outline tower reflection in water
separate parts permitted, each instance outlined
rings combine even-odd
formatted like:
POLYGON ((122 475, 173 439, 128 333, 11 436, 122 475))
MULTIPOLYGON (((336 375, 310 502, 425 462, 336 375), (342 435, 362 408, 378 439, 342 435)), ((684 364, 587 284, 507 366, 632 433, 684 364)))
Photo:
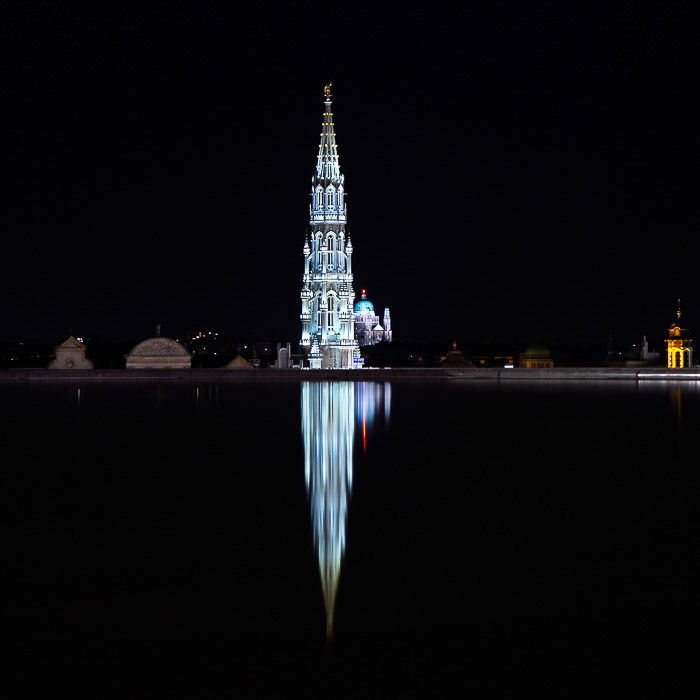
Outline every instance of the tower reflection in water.
POLYGON ((305 477, 310 503, 315 545, 317 552, 326 613, 326 629, 328 637, 332 637, 336 595, 345 545, 347 514, 351 493, 353 473, 353 458, 356 427, 358 422, 364 452, 367 447, 367 435, 377 416, 383 409, 385 421, 389 419, 391 396, 391 385, 371 382, 302 382, 302 429, 305 459, 305 477))

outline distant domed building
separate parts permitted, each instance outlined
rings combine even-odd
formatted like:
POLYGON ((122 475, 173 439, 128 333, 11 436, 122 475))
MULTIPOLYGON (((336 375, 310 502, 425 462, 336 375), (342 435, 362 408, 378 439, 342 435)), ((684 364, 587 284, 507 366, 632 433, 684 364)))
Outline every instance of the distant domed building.
POLYGON ((383 325, 379 323, 379 317, 375 313, 373 303, 367 297, 366 290, 363 289, 359 300, 354 304, 355 328, 355 336, 360 346, 374 345, 382 341, 391 342, 392 338, 390 311, 388 307, 384 308, 383 325))
POLYGON ((127 369, 189 369, 191 365, 191 357, 189 352, 177 341, 169 338, 157 336, 143 341, 138 344, 125 356, 127 369))
POLYGON ((86 359, 86 345, 71 335, 68 339, 55 348, 55 359, 48 365, 48 369, 93 369, 93 364, 90 360, 86 359))
POLYGON ((521 353, 519 359, 519 366, 522 368, 550 368, 554 367, 551 351, 547 347, 540 345, 532 345, 525 350, 525 352, 521 353))
POLYGON ((474 368, 475 366, 472 362, 465 357, 463 351, 457 349, 456 341, 453 341, 452 348, 447 354, 445 360, 441 362, 441 367, 448 368, 474 368))

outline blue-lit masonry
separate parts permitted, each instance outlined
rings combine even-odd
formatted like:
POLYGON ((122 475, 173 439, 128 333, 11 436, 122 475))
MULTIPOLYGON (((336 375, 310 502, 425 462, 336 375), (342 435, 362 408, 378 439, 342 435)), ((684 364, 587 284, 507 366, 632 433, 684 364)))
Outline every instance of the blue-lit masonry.
POLYGON ((355 329, 355 336, 360 346, 374 345, 380 342, 392 342, 393 334, 391 322, 390 311, 386 306, 384 310, 383 319, 381 323, 379 317, 375 312, 373 303, 368 297, 365 289, 362 289, 360 299, 354 303, 355 329))
POLYGON ((310 233, 304 245, 304 271, 301 295, 301 349, 308 354, 308 364, 311 369, 356 368, 362 366, 355 330, 353 308, 354 296, 352 266, 352 243, 346 234, 347 210, 344 177, 341 173, 333 119, 331 85, 324 88, 324 108, 321 137, 315 173, 312 178, 310 217, 310 233))

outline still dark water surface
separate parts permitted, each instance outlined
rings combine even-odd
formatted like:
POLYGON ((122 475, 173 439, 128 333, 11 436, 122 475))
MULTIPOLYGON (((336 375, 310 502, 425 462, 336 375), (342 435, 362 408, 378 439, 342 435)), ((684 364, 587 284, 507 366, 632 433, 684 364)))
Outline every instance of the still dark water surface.
POLYGON ((508 698, 534 688, 541 697, 567 697, 584 688, 624 692, 638 683, 672 696, 680 690, 678 672, 692 657, 681 637, 694 630, 697 601, 698 469, 700 394, 696 383, 556 383, 503 385, 457 381, 443 384, 314 382, 295 385, 1 385, 3 488, 6 504, 4 627, 13 647, 9 660, 27 692, 37 679, 50 679, 55 688, 90 689, 96 698, 113 691, 125 697, 288 697, 295 690, 322 697, 445 697, 450 685, 508 698))

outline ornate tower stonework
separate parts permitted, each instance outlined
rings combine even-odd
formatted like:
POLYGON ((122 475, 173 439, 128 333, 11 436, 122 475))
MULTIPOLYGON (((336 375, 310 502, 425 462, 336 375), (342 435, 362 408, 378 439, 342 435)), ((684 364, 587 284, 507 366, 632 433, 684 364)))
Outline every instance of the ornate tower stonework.
POLYGON ((347 208, 345 201, 344 177, 341 173, 333 119, 331 85, 324 87, 324 110, 321 136, 315 173, 312 179, 309 234, 303 249, 304 261, 304 272, 301 296, 301 349, 307 353, 309 368, 350 368, 360 366, 359 349, 355 337, 353 306, 354 298, 352 267, 352 243, 346 234, 347 208))

